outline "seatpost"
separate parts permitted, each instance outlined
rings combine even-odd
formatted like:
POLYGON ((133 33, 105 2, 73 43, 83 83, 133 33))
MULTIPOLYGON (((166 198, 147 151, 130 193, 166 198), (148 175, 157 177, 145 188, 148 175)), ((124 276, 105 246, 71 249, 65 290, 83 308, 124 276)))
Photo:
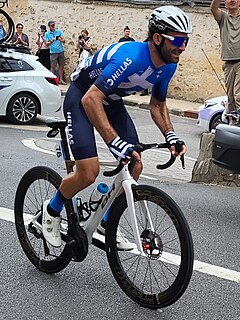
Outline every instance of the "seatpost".
POLYGON ((64 155, 65 162, 67 173, 69 173, 73 172, 73 167, 75 163, 75 161, 71 160, 70 155, 68 143, 66 134, 65 127, 61 127, 60 130, 60 134, 62 142, 62 144, 64 155))

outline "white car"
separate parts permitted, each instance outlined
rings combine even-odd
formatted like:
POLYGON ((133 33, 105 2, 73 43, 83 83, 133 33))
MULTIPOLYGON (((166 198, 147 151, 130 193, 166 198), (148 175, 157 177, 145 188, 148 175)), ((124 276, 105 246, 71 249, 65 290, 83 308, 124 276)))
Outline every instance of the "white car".
POLYGON ((10 50, 2 51, 0 50, 0 115, 6 116, 9 121, 15 124, 31 124, 38 114, 45 115, 47 116, 58 109, 61 104, 61 91, 58 86, 58 78, 51 72, 44 67, 41 63, 37 61, 38 57, 33 55, 10 50))
POLYGON ((199 107, 198 113, 197 126, 203 130, 203 131, 207 131, 211 132, 212 129, 215 129, 216 125, 221 121, 222 114, 225 109, 225 107, 224 107, 227 103, 227 96, 219 96, 221 97, 216 97, 205 101, 204 104, 199 107))

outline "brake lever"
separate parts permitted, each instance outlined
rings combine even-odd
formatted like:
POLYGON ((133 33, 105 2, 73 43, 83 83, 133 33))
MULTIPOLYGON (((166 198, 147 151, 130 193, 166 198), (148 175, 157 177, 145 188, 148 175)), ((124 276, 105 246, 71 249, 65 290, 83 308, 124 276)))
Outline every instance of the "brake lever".
MULTIPOLYGON (((181 140, 177 140, 175 148, 178 153, 180 153, 182 150, 182 146, 185 144, 184 141, 181 140)), ((184 155, 180 155, 180 159, 182 167, 182 169, 185 169, 185 160, 184 155)))

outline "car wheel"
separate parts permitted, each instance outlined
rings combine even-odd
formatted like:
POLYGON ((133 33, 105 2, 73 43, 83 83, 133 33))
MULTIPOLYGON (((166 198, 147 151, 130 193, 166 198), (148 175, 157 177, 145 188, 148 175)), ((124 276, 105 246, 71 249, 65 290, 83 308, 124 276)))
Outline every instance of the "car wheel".
POLYGON ((8 104, 6 114, 7 119, 11 122, 15 124, 31 124, 36 117, 38 112, 38 103, 35 98, 31 95, 27 93, 20 93, 11 98, 11 99, 8 104))
POLYGON ((218 113, 220 114, 215 115, 212 119, 209 126, 209 131, 211 132, 212 129, 215 129, 218 124, 222 122, 221 117, 222 117, 222 113, 218 113))

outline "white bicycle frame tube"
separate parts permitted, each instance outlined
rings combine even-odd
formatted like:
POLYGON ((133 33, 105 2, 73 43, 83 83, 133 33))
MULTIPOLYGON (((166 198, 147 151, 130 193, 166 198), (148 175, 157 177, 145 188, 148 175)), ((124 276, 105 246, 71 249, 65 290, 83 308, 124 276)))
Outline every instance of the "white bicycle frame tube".
MULTIPOLYGON (((141 243, 140 236, 140 235, 138 227, 135 209, 134 202, 133 194, 132 189, 132 181, 128 180, 124 180, 122 183, 126 196, 128 208, 128 213, 130 216, 134 236, 138 251, 139 250, 142 254, 143 250, 141 243)), ((137 185, 136 181, 135 184, 136 185, 137 185)))

